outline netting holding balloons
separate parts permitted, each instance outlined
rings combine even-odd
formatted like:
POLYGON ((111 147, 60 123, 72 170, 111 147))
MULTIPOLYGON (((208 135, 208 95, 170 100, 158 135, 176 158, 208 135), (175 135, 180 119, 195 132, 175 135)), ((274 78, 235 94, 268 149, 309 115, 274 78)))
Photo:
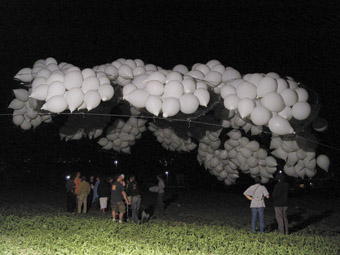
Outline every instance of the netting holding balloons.
POLYGON ((197 149, 197 159, 209 172, 227 185, 235 184, 241 173, 248 174, 252 177, 261 176, 263 184, 268 182, 278 170, 277 158, 284 161, 283 171, 290 176, 300 178, 312 178, 316 173, 318 167, 328 172, 329 158, 325 155, 316 155, 315 150, 318 144, 316 133, 327 130, 327 121, 319 117, 319 105, 317 96, 312 90, 289 77, 281 77, 276 73, 255 73, 242 75, 236 69, 222 65, 218 60, 211 60, 205 64, 199 63, 193 65, 191 69, 182 64, 176 65, 171 71, 152 64, 146 64, 140 59, 118 59, 110 63, 83 69, 65 62, 59 63, 53 58, 49 57, 35 62, 32 68, 23 68, 15 75, 15 79, 20 81, 23 88, 13 90, 15 98, 9 103, 9 108, 13 109, 13 123, 25 130, 38 127, 42 122, 51 123, 53 117, 59 114, 69 114, 69 119, 60 130, 60 137, 66 141, 80 139, 86 135, 91 139, 98 139, 97 143, 105 150, 112 150, 123 153, 131 153, 131 148, 146 130, 150 130, 155 136, 157 141, 167 150, 182 152, 189 152, 197 149))

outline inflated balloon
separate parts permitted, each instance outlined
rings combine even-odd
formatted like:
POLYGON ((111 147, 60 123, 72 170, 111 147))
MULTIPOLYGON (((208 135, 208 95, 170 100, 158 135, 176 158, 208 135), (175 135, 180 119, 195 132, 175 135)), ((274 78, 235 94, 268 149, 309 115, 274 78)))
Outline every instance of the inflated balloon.
POLYGON ((87 110, 89 111, 95 108, 99 105, 101 101, 101 97, 97 90, 90 90, 84 94, 84 102, 86 105, 87 110))
POLYGON ((317 165, 322 169, 327 172, 328 172, 329 167, 330 163, 330 161, 328 157, 328 156, 321 154, 323 155, 319 155, 317 158, 317 165))
POLYGON ((162 82, 158 80, 151 80, 147 82, 146 83, 146 91, 147 91, 149 95, 161 96, 163 94, 164 90, 164 86, 163 82, 162 82))
POLYGON ((14 77, 14 78, 19 80, 23 82, 31 82, 33 79, 32 73, 32 69, 30 68, 24 68, 20 70, 14 77))
POLYGON ((196 85, 195 81, 187 79, 185 80, 183 80, 182 83, 184 89, 184 93, 194 93, 194 92, 196 89, 196 85))
POLYGON ((238 106, 240 99, 237 95, 231 94, 227 96, 224 99, 224 104, 225 108, 231 111, 235 110, 239 107, 238 106))
POLYGON ((257 125, 261 126, 262 125, 266 125, 271 117, 271 113, 270 112, 266 107, 262 106, 258 106, 254 108, 251 113, 251 119, 254 124, 257 125))
POLYGON ((98 89, 98 94, 99 92, 102 101, 107 101, 111 99, 114 95, 114 91, 113 87, 109 84, 102 84, 104 85, 100 85, 98 89))
POLYGON ((186 114, 191 114, 195 112, 198 108, 200 104, 200 103, 197 97, 193 94, 185 94, 181 96, 179 100, 180 102, 180 111, 186 114))
POLYGON ((12 100, 8 107, 9 108, 16 110, 18 110, 24 107, 25 106, 24 102, 16 98, 12 100))
POLYGON ((30 96, 32 98, 43 101, 46 100, 48 91, 48 86, 44 84, 43 85, 37 86, 32 92, 30 96))
POLYGON ((255 107, 255 101, 249 98, 244 98, 242 99, 241 99, 238 105, 238 109, 239 113, 240 114, 242 118, 248 117, 251 113, 255 107))
POLYGON ((64 76, 65 76, 63 72, 61 71, 56 71, 56 72, 49 74, 51 75, 47 78, 46 83, 49 87, 53 82, 58 81, 63 83, 64 81, 64 76))
POLYGON ((271 77, 266 76, 262 78, 258 84, 257 89, 257 93, 258 97, 263 97, 268 94, 277 91, 277 87, 278 87, 276 79, 275 79, 271 77))
POLYGON ((204 80, 208 82, 208 83, 211 87, 215 87, 219 85, 222 81, 222 77, 221 73, 220 73, 216 71, 212 71, 208 72, 204 77, 204 80))
POLYGON ((164 88, 164 92, 163 97, 167 98, 171 97, 179 99, 184 93, 184 88, 182 82, 174 80, 171 80, 166 84, 164 88))
POLYGON ((273 93, 267 93, 261 100, 261 104, 269 110, 274 112, 278 112, 282 111, 285 107, 284 101, 281 95, 275 92, 271 92, 273 93))
POLYGON ((200 105, 206 107, 207 107, 210 100, 210 94, 207 89, 199 88, 194 91, 194 95, 198 98, 199 102, 200 105))
POLYGON ((277 116, 278 117, 273 117, 269 120, 268 125, 269 129, 275 134, 281 135, 292 134, 294 131, 289 122, 285 119, 281 117, 277 116))
POLYGON ((52 97, 58 95, 64 95, 65 91, 65 87, 63 83, 59 81, 54 81, 56 82, 52 82, 48 87, 46 99, 47 100, 52 97))
POLYGON ((311 112, 311 107, 308 102, 300 101, 296 103, 295 103, 292 108, 292 115, 295 119, 300 120, 302 120, 307 119, 311 112))
POLYGON ((241 99, 246 98, 255 99, 257 95, 256 88, 256 86, 251 83, 247 82, 243 81, 245 82, 240 83, 236 88, 236 92, 237 96, 241 99))
POLYGON ((185 65, 179 64, 180 65, 176 65, 173 69, 173 71, 180 72, 178 73, 184 74, 188 73, 189 70, 188 69, 185 65))
POLYGON ((13 90, 15 97, 19 100, 23 102, 27 101, 29 98, 29 94, 27 90, 23 89, 17 89, 13 90))
POLYGON ((94 69, 86 68, 81 71, 81 72, 83 76, 84 80, 88 78, 89 77, 96 77, 96 73, 92 70, 94 69))
POLYGON ((308 100, 309 96, 309 95, 306 89, 302 88, 296 88, 295 91, 298 95, 298 101, 302 102, 306 102, 308 100))
POLYGON ((75 87, 79 87, 80 88, 84 79, 81 72, 79 71, 72 71, 65 74, 64 82, 64 85, 67 90, 69 90, 75 87))
POLYGON ((120 76, 125 79, 132 79, 133 77, 133 69, 128 65, 123 64, 119 67, 118 72, 119 76, 120 76))
POLYGON ((293 90, 288 88, 280 92, 280 94, 282 97, 286 106, 293 106, 298 100, 298 94, 293 90))
POLYGON ((150 81, 158 81, 163 84, 165 83, 166 79, 165 75, 161 72, 159 71, 157 71, 152 73, 142 82, 146 83, 150 81))
POLYGON ((98 89, 100 84, 99 80, 95 77, 92 76, 87 78, 82 82, 81 88, 85 94, 88 91, 92 90, 96 90, 98 89))
POLYGON ((241 74, 236 70, 232 68, 225 68, 227 69, 223 72, 222 76, 222 80, 223 82, 228 81, 235 79, 241 78, 241 74))
POLYGON ((84 95, 83 91, 79 88, 72 88, 72 89, 68 91, 65 97, 67 101, 68 107, 71 112, 71 113, 79 107, 81 106, 84 100, 84 95))
POLYGON ((158 96, 151 95, 147 97, 145 106, 148 111, 156 116, 159 114, 162 108, 162 103, 163 103, 160 97, 158 96))
POLYGON ((146 101, 146 100, 149 95, 146 91, 138 89, 137 89, 135 90, 134 90, 128 94, 124 96, 124 99, 128 101, 129 103, 138 108, 141 108, 145 107, 146 101))
POLYGON ((49 111, 55 113, 60 113, 67 109, 68 105, 67 106, 67 101, 64 96, 60 95, 56 95, 58 96, 54 96, 48 100, 47 101, 42 107, 41 109, 49 111))

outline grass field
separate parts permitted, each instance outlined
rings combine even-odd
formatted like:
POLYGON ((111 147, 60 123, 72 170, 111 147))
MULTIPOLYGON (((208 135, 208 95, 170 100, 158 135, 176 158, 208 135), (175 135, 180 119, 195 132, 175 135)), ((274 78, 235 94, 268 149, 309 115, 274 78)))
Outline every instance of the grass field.
MULTIPOLYGON (((72 214, 65 212, 64 207, 63 193, 52 191, 42 191, 30 190, 16 193, 5 191, 1 193, 0 223, 0 254, 7 254, 340 254, 340 248, 339 206, 334 198, 321 202, 314 199, 308 195, 291 199, 291 205, 289 209, 290 230, 292 234, 284 236, 277 234, 271 202, 268 201, 265 213, 266 233, 262 234, 251 234, 250 229, 250 214, 249 203, 238 193, 222 193, 206 191, 195 192, 173 191, 168 192, 168 204, 164 217, 151 220, 141 226, 126 222, 122 224, 113 223, 109 214, 103 215, 93 208, 85 215, 72 214)), ((144 194, 144 206, 151 204, 153 197, 149 194, 144 194)))

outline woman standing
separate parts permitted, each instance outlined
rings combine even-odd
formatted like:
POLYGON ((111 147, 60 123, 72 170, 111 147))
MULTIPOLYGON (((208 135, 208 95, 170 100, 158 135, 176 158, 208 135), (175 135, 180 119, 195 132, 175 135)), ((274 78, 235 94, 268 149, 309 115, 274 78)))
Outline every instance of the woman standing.
POLYGON ((110 190, 109 185, 107 180, 103 180, 105 179, 103 177, 101 182, 100 180, 100 182, 97 189, 98 197, 99 197, 100 209, 102 213, 105 213, 105 208, 106 210, 107 206, 108 199, 110 195, 110 190))
POLYGON ((265 205, 264 198, 265 196, 268 200, 269 199, 269 195, 268 191, 265 186, 261 185, 261 177, 259 176, 255 177, 255 179, 256 184, 251 186, 243 193, 246 198, 251 201, 250 207, 252 212, 252 222, 251 220, 252 227, 252 231, 254 234, 256 225, 257 213, 259 216, 260 228, 260 232, 263 233, 264 229, 264 211, 265 205))

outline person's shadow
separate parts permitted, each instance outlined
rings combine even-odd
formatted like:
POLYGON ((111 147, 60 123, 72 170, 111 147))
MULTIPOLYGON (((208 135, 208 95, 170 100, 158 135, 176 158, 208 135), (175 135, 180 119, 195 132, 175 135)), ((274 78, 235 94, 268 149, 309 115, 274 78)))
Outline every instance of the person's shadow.
MULTIPOLYGON (((335 209, 330 209, 316 215, 311 215, 304 219, 304 215, 307 214, 305 209, 301 208, 298 208, 298 211, 294 211, 293 213, 288 213, 287 218, 288 216, 288 221, 289 225, 293 225, 293 226, 289 228, 289 233, 294 233, 306 228, 311 225, 317 223, 333 214, 334 210, 335 209)), ((271 223, 266 225, 265 230, 265 232, 272 232, 278 229, 278 227, 275 217, 271 223)))

